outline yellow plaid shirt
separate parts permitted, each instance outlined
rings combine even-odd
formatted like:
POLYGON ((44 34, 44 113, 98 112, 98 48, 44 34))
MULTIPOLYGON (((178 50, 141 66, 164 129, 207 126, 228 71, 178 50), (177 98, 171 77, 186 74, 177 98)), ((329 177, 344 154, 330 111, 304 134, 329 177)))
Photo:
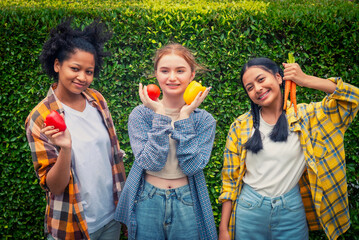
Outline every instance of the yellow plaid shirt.
MULTIPOLYGON (((308 104, 298 104, 298 113, 296 117, 292 106, 287 112, 287 117, 290 130, 298 132, 300 137, 300 142, 303 149, 307 168, 299 182, 309 228, 311 230, 323 229, 329 239, 336 239, 348 229, 350 225, 346 175, 346 168, 344 148, 344 134, 358 111, 359 97, 359 89, 342 81, 341 78, 331 78, 337 85, 336 91, 332 94, 326 96, 322 101, 308 104)), ((253 124, 250 112, 238 117, 230 128, 224 153, 224 162, 222 172, 222 187, 219 199, 221 203, 231 199, 233 207, 229 227, 230 234, 233 240, 236 221, 235 216, 236 206, 236 199, 240 192, 243 183, 242 179, 246 171, 245 159, 247 154, 244 145, 251 136, 253 124)))

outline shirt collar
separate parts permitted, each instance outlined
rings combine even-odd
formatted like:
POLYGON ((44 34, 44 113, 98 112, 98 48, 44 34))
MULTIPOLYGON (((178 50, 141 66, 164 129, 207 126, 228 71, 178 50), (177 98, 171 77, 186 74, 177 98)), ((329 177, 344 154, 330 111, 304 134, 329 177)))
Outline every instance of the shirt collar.
MULTIPOLYGON (((56 102, 57 105, 60 113, 64 112, 64 110, 61 104, 61 102, 57 97, 54 91, 57 88, 58 84, 57 82, 56 82, 52 84, 47 94, 47 96, 49 99, 53 99, 53 102, 56 102)), ((93 105, 94 101, 95 103, 95 98, 91 96, 91 95, 88 89, 87 89, 81 93, 90 104, 93 105)))

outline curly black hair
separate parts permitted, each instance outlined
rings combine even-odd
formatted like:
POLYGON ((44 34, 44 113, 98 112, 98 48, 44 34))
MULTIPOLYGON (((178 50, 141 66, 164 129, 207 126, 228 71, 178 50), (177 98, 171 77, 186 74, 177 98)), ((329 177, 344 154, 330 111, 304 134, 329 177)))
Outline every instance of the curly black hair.
POLYGON ((75 53, 75 51, 79 49, 94 54, 95 63, 94 76, 98 77, 100 69, 102 68, 103 61, 103 57, 108 56, 109 52, 104 52, 103 47, 106 42, 112 37, 112 32, 108 31, 104 23, 101 23, 98 19, 93 21, 90 25, 86 26, 83 30, 71 27, 72 18, 71 18, 64 21, 50 31, 50 38, 44 43, 42 52, 39 58, 43 69, 48 76, 55 79, 57 82, 59 74, 54 71, 54 63, 56 58, 61 63, 69 58, 71 54, 75 53))

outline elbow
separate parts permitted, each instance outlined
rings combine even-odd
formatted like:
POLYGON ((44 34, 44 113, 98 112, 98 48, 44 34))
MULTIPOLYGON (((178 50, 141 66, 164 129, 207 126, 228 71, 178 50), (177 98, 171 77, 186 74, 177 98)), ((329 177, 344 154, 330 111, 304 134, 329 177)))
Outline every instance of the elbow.
POLYGON ((62 195, 64 193, 67 186, 63 188, 56 186, 58 187, 52 186, 53 187, 48 186, 49 191, 54 195, 59 196, 57 195, 62 195))
POLYGON ((63 195, 66 190, 69 184, 70 180, 70 177, 68 180, 63 182, 59 181, 56 181, 54 182, 50 180, 51 181, 47 181, 50 179, 47 179, 46 183, 45 183, 48 190, 53 194, 57 196, 58 195, 63 195))
POLYGON ((58 196, 63 194, 65 189, 61 190, 51 190, 50 188, 50 192, 55 195, 58 196))

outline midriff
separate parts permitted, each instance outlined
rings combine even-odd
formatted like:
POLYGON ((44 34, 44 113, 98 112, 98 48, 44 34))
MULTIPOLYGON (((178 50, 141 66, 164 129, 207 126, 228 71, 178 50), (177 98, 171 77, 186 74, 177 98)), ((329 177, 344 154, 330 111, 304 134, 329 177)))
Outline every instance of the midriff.
POLYGON ((158 188, 163 189, 169 189, 178 188, 184 186, 188 184, 188 180, 187 176, 185 177, 180 178, 176 179, 169 179, 159 178, 159 177, 148 174, 146 174, 145 179, 147 182, 158 188))

